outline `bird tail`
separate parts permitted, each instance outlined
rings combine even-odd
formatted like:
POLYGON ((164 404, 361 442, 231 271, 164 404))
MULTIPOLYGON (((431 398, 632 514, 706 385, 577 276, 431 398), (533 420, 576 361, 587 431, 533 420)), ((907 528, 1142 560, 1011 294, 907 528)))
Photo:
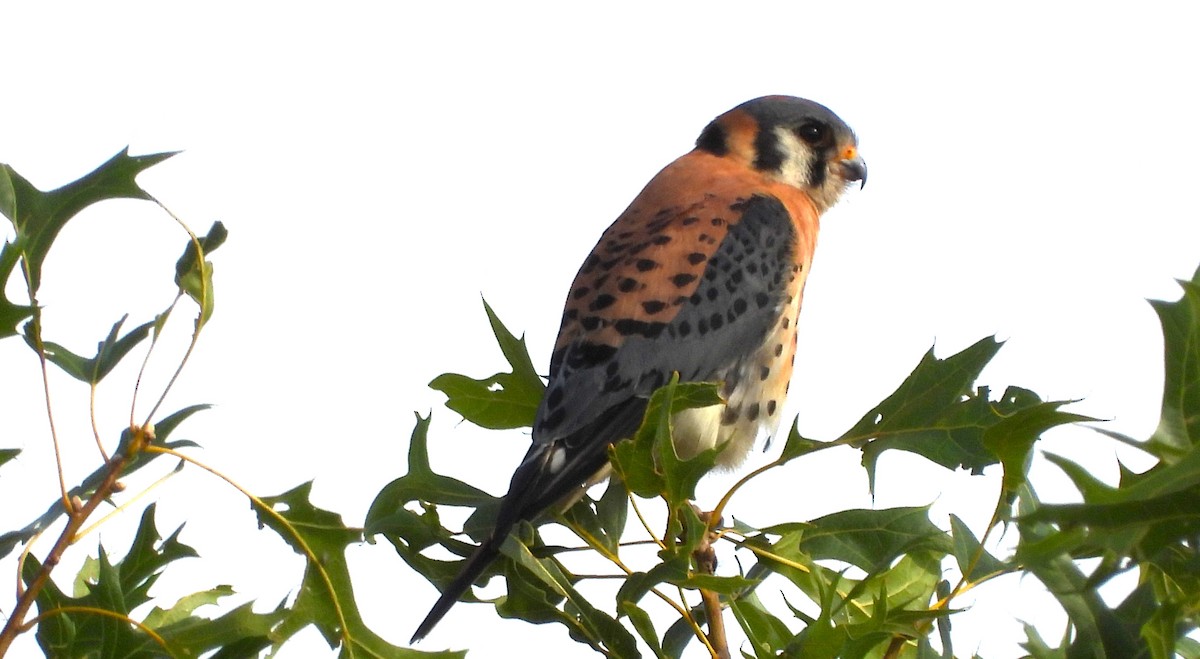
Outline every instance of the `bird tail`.
POLYGON ((415 642, 425 637, 439 622, 459 599, 499 556, 501 547, 514 527, 524 520, 533 520, 550 507, 563 501, 565 496, 582 496, 584 484, 607 465, 607 447, 614 442, 633 433, 639 425, 648 401, 643 398, 631 398, 607 410, 591 423, 560 442, 534 444, 513 474, 508 493, 500 505, 492 533, 465 562, 458 575, 444 588, 440 597, 415 632, 410 642, 415 642), (559 449, 568 451, 564 463, 557 468, 550 468, 552 458, 559 449))
POLYGON ((414 643, 424 638, 441 620, 459 599, 499 555, 500 546, 507 536, 507 531, 502 535, 494 534, 479 546, 465 563, 457 576, 442 591, 441 595, 412 636, 410 643, 414 643))

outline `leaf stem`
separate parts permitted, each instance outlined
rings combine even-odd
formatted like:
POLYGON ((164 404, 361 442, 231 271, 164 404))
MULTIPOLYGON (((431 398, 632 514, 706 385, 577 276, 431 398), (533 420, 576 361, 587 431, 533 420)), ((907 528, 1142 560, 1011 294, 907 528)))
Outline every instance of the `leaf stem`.
POLYGON ((48 366, 41 330, 41 308, 37 300, 28 258, 23 255, 21 261, 26 281, 32 316, 30 323, 32 339, 39 362, 41 372, 44 398, 48 423, 55 456, 57 475, 60 487, 60 494, 65 510, 71 510, 72 508, 65 480, 60 445, 55 425, 49 381, 48 366))
POLYGON ((104 448, 97 422, 96 413, 96 404, 97 382, 94 381, 90 383, 89 392, 89 419, 95 442, 104 463, 109 462, 110 457, 104 448))
POLYGON ((148 626, 126 615, 117 612, 95 607, 81 606, 66 606, 52 609, 35 617, 23 625, 22 631, 27 631, 43 620, 56 615, 72 613, 83 613, 112 618, 135 626, 141 631, 150 637, 163 649, 169 649, 165 639, 148 626))
MULTIPOLYGON (((208 278, 203 276, 205 260, 205 255, 201 242, 194 232, 177 216, 158 199, 148 195, 149 200, 155 203, 186 231, 195 249, 198 266, 201 272, 199 309, 190 341, 184 354, 158 398, 148 414, 144 423, 149 424, 173 387, 190 358, 198 342, 201 331, 205 324, 205 315, 209 302, 208 278)), ((139 386, 150 355, 158 337, 156 332, 137 380, 139 386)), ((183 292, 182 287, 179 293, 168 309, 168 314, 182 296, 183 292)), ((135 411, 131 405, 131 419, 135 411)), ((135 404, 137 389, 135 385, 135 404)))

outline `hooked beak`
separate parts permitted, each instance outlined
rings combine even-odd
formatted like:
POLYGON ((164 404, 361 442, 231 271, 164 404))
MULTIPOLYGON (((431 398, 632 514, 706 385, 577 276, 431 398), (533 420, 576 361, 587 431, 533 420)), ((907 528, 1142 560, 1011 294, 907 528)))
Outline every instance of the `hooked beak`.
POLYGON ((846 182, 860 181, 860 189, 864 188, 867 178, 867 167, 864 161, 858 153, 856 147, 850 146, 842 151, 839 163, 842 177, 846 182))
POLYGON ((851 160, 843 160, 841 163, 844 172, 844 176, 847 181, 860 181, 860 190, 864 187, 867 180, 867 167, 864 160, 860 158, 856 158, 851 160))

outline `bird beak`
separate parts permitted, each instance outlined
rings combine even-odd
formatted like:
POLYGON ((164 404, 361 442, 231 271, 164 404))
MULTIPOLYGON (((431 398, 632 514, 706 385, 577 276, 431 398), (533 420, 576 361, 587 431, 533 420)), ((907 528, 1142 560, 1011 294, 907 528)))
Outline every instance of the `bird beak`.
POLYGON ((841 152, 839 162, 842 177, 846 182, 856 181, 860 181, 860 189, 864 187, 867 179, 867 167, 864 161, 858 153, 855 146, 848 146, 841 152))

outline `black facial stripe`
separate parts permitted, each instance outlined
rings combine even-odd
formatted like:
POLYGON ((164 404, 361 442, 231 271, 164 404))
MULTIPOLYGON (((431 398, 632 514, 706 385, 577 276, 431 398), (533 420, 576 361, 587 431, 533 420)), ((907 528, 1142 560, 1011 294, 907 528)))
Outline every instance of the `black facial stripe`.
POLYGON ((784 155, 779 144, 779 140, 772 126, 761 126, 755 138, 755 147, 756 155, 754 163, 754 167, 759 170, 777 170, 783 165, 784 155))
POLYGON ((817 157, 812 160, 809 165, 808 181, 808 185, 814 188, 821 187, 825 181, 827 174, 826 161, 828 150, 824 149, 816 153, 817 157))
POLYGON ((697 148, 711 153, 717 156, 724 156, 728 151, 727 137, 724 128, 714 121, 706 127, 697 140, 696 145, 697 148))

